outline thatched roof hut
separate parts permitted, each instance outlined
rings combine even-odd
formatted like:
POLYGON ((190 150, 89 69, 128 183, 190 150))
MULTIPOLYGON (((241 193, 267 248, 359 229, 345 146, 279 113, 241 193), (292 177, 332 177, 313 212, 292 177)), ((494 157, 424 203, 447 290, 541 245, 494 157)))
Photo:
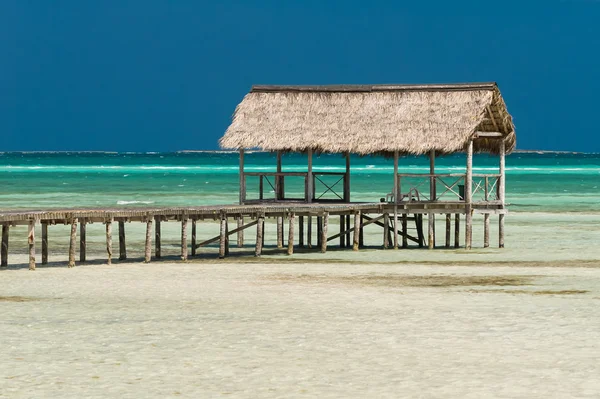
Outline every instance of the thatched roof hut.
POLYGON ((496 83, 473 83, 467 84, 424 85, 353 85, 331 86, 254 86, 237 107, 231 124, 220 141, 221 148, 230 149, 246 149, 255 148, 267 151, 305 152, 310 149, 316 152, 371 154, 426 154, 433 150, 437 155, 464 151, 471 139, 480 138, 474 141, 474 151, 497 154, 499 150, 499 138, 504 140, 507 153, 513 150, 516 142, 513 122, 496 83), (494 138, 478 132, 502 133, 494 138))

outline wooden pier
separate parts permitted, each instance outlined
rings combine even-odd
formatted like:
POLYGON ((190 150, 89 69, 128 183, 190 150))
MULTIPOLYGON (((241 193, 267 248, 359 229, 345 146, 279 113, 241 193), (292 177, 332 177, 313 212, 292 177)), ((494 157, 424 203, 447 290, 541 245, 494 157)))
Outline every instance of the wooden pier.
MULTIPOLYGON (((436 247, 435 215, 445 216, 446 226, 443 248, 456 248, 460 246, 461 215, 465 215, 466 207, 464 203, 451 202, 394 204, 382 202, 376 203, 294 203, 287 202, 255 205, 237 205, 172 208, 80 209, 36 211, 12 211, 0 213, 0 224, 2 228, 0 263, 2 267, 8 266, 10 246, 9 242, 11 226, 26 225, 29 254, 29 269, 35 270, 38 239, 35 235, 35 226, 41 223, 41 265, 49 262, 49 248, 48 239, 53 225, 70 225, 70 233, 64 240, 69 242, 67 267, 86 262, 87 247, 86 236, 87 224, 100 223, 105 224, 106 244, 106 260, 109 265, 113 260, 113 225, 118 226, 118 261, 127 261, 126 223, 132 222, 145 223, 146 227, 144 254, 144 262, 151 262, 154 247, 154 259, 161 259, 161 223, 176 222, 181 224, 181 260, 186 260, 199 254, 197 249, 218 243, 218 252, 214 255, 224 259, 229 254, 230 238, 235 235, 238 248, 246 247, 243 234, 246 229, 256 228, 256 241, 252 244, 255 256, 261 256, 265 242, 265 219, 276 219, 277 246, 291 256, 297 247, 326 252, 330 241, 339 240, 339 247, 356 251, 364 246, 363 228, 372 224, 381 227, 381 248, 436 247), (219 235, 197 243, 197 233, 204 221, 219 221, 219 235), (428 220, 428 231, 424 234, 423 221, 424 214, 428 220), (333 218, 339 219, 339 232, 331 227, 338 224, 333 218), (287 224, 287 243, 284 235, 284 224, 287 224), (191 223, 191 234, 188 242, 188 228, 191 223), (79 245, 79 260, 75 258, 79 245), (316 220, 316 229, 312 228, 316 220)), ((474 203, 471 208, 472 213, 484 215, 485 246, 489 246, 489 216, 494 215, 503 216, 507 211, 496 205, 484 203, 474 203)), ((462 241, 466 248, 470 247, 470 242, 462 241)), ((499 246, 503 247, 503 237, 501 236, 499 246)), ((470 240, 473 236, 465 236, 465 240, 470 240)))

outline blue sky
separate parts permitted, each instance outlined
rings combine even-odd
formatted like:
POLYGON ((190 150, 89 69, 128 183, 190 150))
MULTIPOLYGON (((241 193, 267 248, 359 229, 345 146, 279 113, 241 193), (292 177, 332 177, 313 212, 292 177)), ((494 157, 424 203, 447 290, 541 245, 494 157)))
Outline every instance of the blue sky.
POLYGON ((0 151, 39 150, 173 151, 187 149, 217 149, 217 139, 224 133, 235 107, 253 84, 322 84, 431 83, 497 81, 517 127, 518 148, 600 152, 600 129, 597 122, 600 81, 600 0, 488 1, 280 1, 131 1, 3 0, 0 5, 0 151))

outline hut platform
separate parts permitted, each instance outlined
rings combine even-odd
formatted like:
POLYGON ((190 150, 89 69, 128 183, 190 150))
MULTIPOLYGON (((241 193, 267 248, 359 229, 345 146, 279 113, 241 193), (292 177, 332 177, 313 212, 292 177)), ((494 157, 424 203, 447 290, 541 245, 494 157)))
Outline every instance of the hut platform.
MULTIPOLYGON (((161 222, 181 222, 181 259, 187 261, 189 247, 193 257, 199 247, 218 243, 220 259, 228 256, 230 236, 236 235, 238 247, 244 247, 243 232, 249 228, 256 228, 256 241, 253 245, 255 256, 260 256, 264 245, 264 233, 265 219, 277 219, 277 247, 286 248, 289 255, 293 254, 295 247, 311 247, 326 253, 328 241, 339 239, 340 247, 356 250, 363 246, 363 227, 372 224, 383 228, 383 248, 406 248, 410 243, 422 247, 435 248, 435 214, 446 216, 446 234, 445 247, 451 247, 451 225, 454 221, 454 248, 460 247, 460 215, 466 214, 467 205, 463 202, 409 202, 397 204, 386 202, 364 203, 316 203, 277 201, 266 201, 258 204, 157 208, 157 207, 81 209, 20 210, 0 212, 0 224, 2 231, 0 258, 2 267, 8 266, 9 238, 10 227, 28 225, 29 268, 34 270, 36 266, 36 247, 35 226, 41 224, 42 231, 42 264, 48 263, 48 237, 49 225, 70 225, 68 266, 75 266, 76 245, 79 244, 79 262, 86 262, 86 225, 92 223, 103 223, 106 227, 106 240, 107 262, 111 263, 113 255, 112 231, 114 222, 118 225, 119 260, 127 259, 125 222, 140 222, 146 224, 144 260, 148 262, 161 257, 161 222), (220 221, 219 235, 203 242, 196 242, 196 224, 203 221, 220 221), (429 227, 427 237, 423 231, 423 215, 427 216, 429 227), (284 225, 287 221, 288 227, 287 241, 284 246, 284 225), (188 224, 191 220, 191 225, 190 246, 188 246, 188 224), (334 232, 330 227, 334 224, 339 227, 339 232, 334 232), (339 222, 329 223, 333 216, 339 217, 339 222), (236 222, 235 228, 229 228, 230 222, 236 222), (316 229, 313 229, 313 217, 316 221, 316 229), (79 243, 77 243, 77 232, 79 226, 79 243), (151 255, 154 243, 154 257, 151 255)), ((501 203, 485 202, 470 204, 471 213, 484 215, 486 237, 485 246, 489 246, 489 215, 499 215, 502 220, 507 211, 501 203)), ((469 249, 471 237, 466 235, 464 243, 469 249)))

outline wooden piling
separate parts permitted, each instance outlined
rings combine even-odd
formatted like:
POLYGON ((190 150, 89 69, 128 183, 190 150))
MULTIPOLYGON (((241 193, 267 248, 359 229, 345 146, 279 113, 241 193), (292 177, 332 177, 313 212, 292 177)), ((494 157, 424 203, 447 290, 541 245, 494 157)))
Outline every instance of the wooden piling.
POLYGON ((194 217, 192 220, 191 245, 191 256, 195 256, 196 254, 196 225, 197 221, 194 217))
POLYGON ((2 225, 2 237, 0 247, 0 267, 6 267, 8 266, 9 232, 9 225, 10 224, 6 223, 2 225))
POLYGON ((446 214, 446 223, 445 242, 445 246, 446 248, 450 248, 451 238, 451 214, 446 214))
POLYGON ((298 225, 298 234, 299 242, 298 246, 301 248, 305 247, 304 246, 304 216, 299 216, 298 225))
POLYGON ((284 230, 283 225, 283 216, 279 216, 276 218, 277 222, 277 248, 281 249, 282 247, 283 249, 284 230))
POLYGON ((423 214, 414 214, 415 221, 418 238, 419 244, 418 244, 420 248, 424 247, 424 242, 425 240, 423 230, 423 214))
POLYGON ((339 241, 340 239, 340 248, 344 248, 345 246, 345 215, 340 215, 340 222, 339 226, 340 234, 339 241))
POLYGON ((388 239, 389 237, 389 213, 384 213, 384 217, 383 238, 383 247, 384 249, 388 249, 390 244, 388 239))
POLYGON ((244 230, 240 229, 244 224, 244 220, 243 216, 240 215, 237 219, 237 228, 239 229, 237 233, 237 247, 239 248, 243 248, 244 244, 244 230))
POLYGON ((307 216, 307 244, 308 248, 312 248, 312 216, 308 215, 310 216, 307 216))
POLYGON ((466 213, 465 222, 465 249, 471 249, 472 245, 472 173, 473 151, 473 142, 474 141, 470 140, 467 149, 467 161, 465 183, 465 215, 466 213))
MULTIPOLYGON (((151 260, 152 242, 152 218, 148 218, 146 222, 145 250, 144 257, 144 262, 148 264, 151 260)), ((156 221, 157 222, 156 229, 157 227, 156 234, 156 238, 158 238, 158 242, 156 244, 157 251, 156 254, 158 255, 157 258, 160 258, 160 220, 158 217, 156 221)))
MULTIPOLYGON (((364 247, 364 219, 362 213, 359 213, 359 247, 362 248, 364 247)), ((356 226, 356 222, 355 220, 355 224, 356 226)))
POLYGON ((72 219, 70 229, 69 253, 68 256, 68 267, 71 268, 75 266, 75 262, 76 240, 77 226, 78 220, 76 219, 72 219))
POLYGON ((393 240, 393 247, 396 251, 397 250, 399 246, 398 225, 398 211, 397 206, 394 206, 394 210, 393 225, 394 229, 393 240))
POLYGON ((317 216, 316 220, 317 226, 317 247, 320 248, 321 248, 322 244, 322 225, 323 227, 322 220, 323 220, 321 216, 317 216))
POLYGON ((346 247, 348 248, 352 247, 351 239, 351 235, 350 230, 351 230, 350 226, 351 222, 350 217, 351 219, 351 215, 346 215, 346 247))
POLYGON ((127 259, 126 240, 125 226, 125 222, 123 220, 119 220, 118 224, 119 234, 119 260, 122 261, 127 259))
POLYGON ((43 222, 41 223, 42 231, 42 265, 46 265, 48 262, 48 226, 47 222, 43 222))
POLYGON ((290 213, 288 217, 289 222, 288 235, 288 241, 287 254, 292 256, 293 252, 294 238, 294 233, 295 213, 290 213))
POLYGON ((454 247, 459 249, 460 245, 460 214, 456 212, 455 216, 454 233, 454 247))
POLYGON ((484 248, 488 248, 490 243, 489 244, 490 236, 490 216, 488 213, 484 214, 484 248))
POLYGON ((354 213, 354 222, 353 243, 353 248, 354 252, 359 250, 360 240, 360 236, 362 229, 362 217, 360 211, 354 213))
POLYGON ((402 229, 403 233, 402 238, 402 248, 407 248, 408 246, 408 235, 407 237, 408 231, 407 233, 408 225, 408 214, 403 212, 402 217, 402 229))
POLYGON ((219 258, 221 259, 225 258, 226 254, 226 249, 227 241, 226 243, 227 235, 227 220, 226 216, 223 214, 221 215, 220 224, 220 235, 219 258))
POLYGON ((257 230, 256 239, 255 252, 255 256, 257 257, 261 256, 263 244, 264 224, 264 215, 259 215, 258 217, 257 230))
POLYGON ((112 264, 112 252, 113 254, 112 247, 112 219, 110 219, 105 222, 106 232, 106 240, 107 260, 107 264, 110 265, 112 264))
MULTIPOLYGON (((162 254, 161 253, 161 219, 158 215, 155 219, 156 224, 155 227, 155 258, 157 259, 161 259, 162 254)), ((149 244, 151 248, 151 240, 149 243, 148 238, 147 236, 146 239, 146 246, 147 244, 146 250, 146 252, 149 244)), ((150 262, 150 255, 148 255, 144 258, 147 259, 146 262, 150 262)), ((150 226, 151 228, 151 223, 150 226)))
POLYGON ((188 254, 187 235, 187 231, 188 217, 184 215, 181 221, 181 259, 185 262, 188 258, 188 254))
POLYGON ((323 215, 322 223, 321 240, 321 253, 325 253, 327 249, 327 234, 328 228, 329 214, 330 213, 326 212, 323 215))
POLYGON ((35 220, 29 220, 28 229, 28 237, 29 259, 29 270, 36 270, 35 245, 35 220))
POLYGON ((80 221, 79 228, 80 232, 79 236, 80 236, 79 245, 80 253, 79 251, 80 257, 80 263, 86 262, 86 221, 85 219, 80 221))
POLYGON ((499 248, 503 248, 505 247, 504 242, 505 237, 504 222, 505 216, 504 214, 500 214, 499 217, 499 248))
POLYGON ((225 215, 225 256, 229 256, 230 250, 230 243, 229 234, 228 219, 226 213, 225 215))
POLYGON ((434 225, 435 221, 432 213, 428 213, 428 248, 430 249, 434 249, 435 245, 434 238, 434 225))

